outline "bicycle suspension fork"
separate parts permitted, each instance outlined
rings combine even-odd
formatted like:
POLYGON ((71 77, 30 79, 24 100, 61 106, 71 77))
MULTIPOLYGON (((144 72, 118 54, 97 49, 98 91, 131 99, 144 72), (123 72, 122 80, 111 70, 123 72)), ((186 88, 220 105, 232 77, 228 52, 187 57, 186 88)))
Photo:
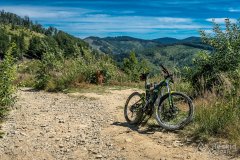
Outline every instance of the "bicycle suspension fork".
POLYGON ((169 81, 167 80, 166 82, 167 90, 169 97, 168 95, 168 100, 170 107, 173 107, 173 100, 171 94, 171 89, 169 85, 169 81))

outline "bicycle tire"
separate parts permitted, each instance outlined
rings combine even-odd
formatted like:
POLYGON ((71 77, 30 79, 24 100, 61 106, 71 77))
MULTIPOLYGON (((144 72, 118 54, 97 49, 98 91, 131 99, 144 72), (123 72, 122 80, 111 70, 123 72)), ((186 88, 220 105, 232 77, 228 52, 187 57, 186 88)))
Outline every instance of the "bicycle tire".
POLYGON ((167 105, 166 102, 168 99, 170 94, 168 93, 163 96, 160 100, 159 104, 155 110, 156 115, 156 119, 159 125, 163 128, 167 130, 177 130, 181 129, 192 121, 194 116, 194 106, 191 99, 186 95, 182 93, 178 92, 172 92, 171 95, 172 97, 170 98, 174 98, 173 102, 173 106, 175 107, 169 107, 169 102, 167 105), (170 113, 170 111, 173 112, 172 110, 174 110, 170 108, 174 108, 175 111, 174 112, 178 112, 177 114, 181 113, 182 115, 186 116, 182 121, 175 123, 177 124, 172 124, 165 121, 164 119, 171 119, 172 122, 174 122, 177 118, 174 117, 176 113, 170 113), (180 112, 179 110, 180 107, 183 111, 184 104, 188 110, 186 114, 180 112), (179 101, 180 102, 178 106, 176 106, 177 101, 179 101), (168 107, 169 109, 166 108, 168 107))
POLYGON ((126 120, 128 123, 133 125, 135 124, 139 124, 141 122, 143 115, 143 111, 142 109, 144 100, 142 96, 143 95, 138 92, 133 92, 128 98, 126 101, 124 109, 124 116, 126 120), (137 98, 137 102, 134 102, 132 106, 130 103, 135 97, 137 98), (132 113, 132 117, 134 113, 135 115, 136 113, 135 117, 136 116, 135 118, 131 117, 130 119, 129 115, 129 112, 132 113), (128 110, 129 108, 130 106, 130 110, 128 110))

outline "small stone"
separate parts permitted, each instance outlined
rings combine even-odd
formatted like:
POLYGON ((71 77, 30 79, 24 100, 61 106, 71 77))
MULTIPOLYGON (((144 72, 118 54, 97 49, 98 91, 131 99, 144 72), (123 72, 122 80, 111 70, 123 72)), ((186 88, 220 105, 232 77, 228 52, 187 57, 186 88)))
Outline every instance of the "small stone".
POLYGON ((110 147, 114 145, 112 144, 106 144, 106 146, 110 147))
POLYGON ((131 138, 127 138, 126 137, 125 142, 132 142, 132 139, 131 138))
POLYGON ((95 151, 90 151, 94 154, 97 154, 99 152, 95 151))
POLYGON ((173 143, 173 147, 176 147, 174 148, 184 145, 180 142, 182 141, 174 141, 173 143))
POLYGON ((59 148, 63 148, 65 146, 61 144, 60 143, 59 148))
POLYGON ((59 120, 59 123, 64 123, 64 120, 59 120))
POLYGON ((21 132, 20 131, 20 135, 25 136, 27 136, 25 133, 21 132))
POLYGON ((99 155, 96 156, 97 159, 101 159, 103 156, 99 154, 99 155))

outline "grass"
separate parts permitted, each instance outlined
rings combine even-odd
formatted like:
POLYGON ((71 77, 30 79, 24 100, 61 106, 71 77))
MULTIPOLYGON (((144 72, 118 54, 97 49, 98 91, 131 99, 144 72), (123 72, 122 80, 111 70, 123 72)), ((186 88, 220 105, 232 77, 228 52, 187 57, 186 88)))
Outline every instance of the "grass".
POLYGON ((228 98, 224 97, 218 98, 212 95, 207 98, 200 98, 195 101, 196 110, 195 111, 195 118, 193 123, 188 126, 181 132, 181 136, 186 137, 190 137, 194 141, 201 141, 210 143, 218 139, 219 141, 223 139, 228 141, 230 143, 236 145, 240 149, 240 125, 239 127, 240 121, 240 109, 238 106, 238 101, 236 101, 237 97, 228 98))

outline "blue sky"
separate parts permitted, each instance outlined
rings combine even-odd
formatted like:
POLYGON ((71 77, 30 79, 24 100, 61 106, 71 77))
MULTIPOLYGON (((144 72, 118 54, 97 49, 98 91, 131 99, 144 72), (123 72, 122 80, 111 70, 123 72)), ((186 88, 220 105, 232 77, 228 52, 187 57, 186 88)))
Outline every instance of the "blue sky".
POLYGON ((21 16, 27 15, 34 21, 36 21, 46 27, 53 26, 59 29, 81 38, 92 36, 106 37, 107 36, 131 36, 146 39, 151 39, 165 37, 185 38, 189 36, 199 36, 199 30, 204 30, 211 33, 212 23, 213 18, 216 22, 223 25, 225 18, 230 18, 231 22, 236 22, 240 17, 240 0, 120 0, 60 0, 30 0, 0 0, 0 9, 3 10, 15 13, 21 16))

